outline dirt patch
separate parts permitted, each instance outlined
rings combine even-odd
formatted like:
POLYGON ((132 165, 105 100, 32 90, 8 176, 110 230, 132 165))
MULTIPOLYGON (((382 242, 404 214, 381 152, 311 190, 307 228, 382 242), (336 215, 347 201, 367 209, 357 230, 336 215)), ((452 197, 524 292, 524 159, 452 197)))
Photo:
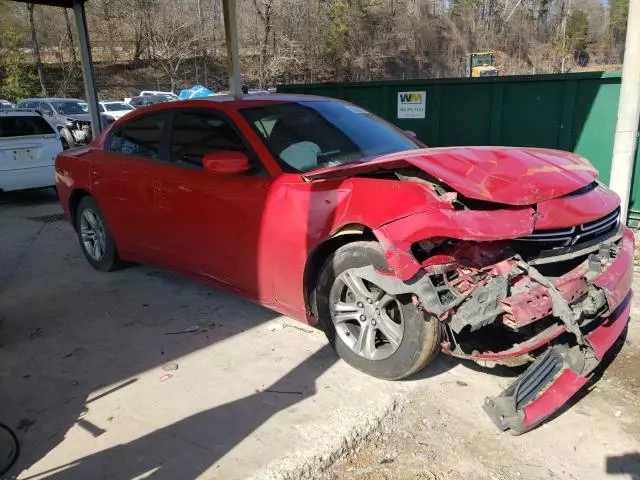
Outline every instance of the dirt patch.
POLYGON ((383 430, 368 443, 341 460, 323 474, 322 480, 396 480, 412 479, 465 480, 471 478, 482 480, 501 480, 526 479, 537 480, 578 479, 582 480, 603 478, 636 479, 636 457, 640 448, 640 397, 613 378, 604 378, 587 396, 558 418, 527 434, 517 437, 498 431, 482 419, 483 413, 478 409, 471 415, 455 396, 464 388, 456 384, 451 390, 452 400, 435 408, 428 391, 415 395, 395 423, 383 430), (630 476, 612 476, 626 471, 630 476))

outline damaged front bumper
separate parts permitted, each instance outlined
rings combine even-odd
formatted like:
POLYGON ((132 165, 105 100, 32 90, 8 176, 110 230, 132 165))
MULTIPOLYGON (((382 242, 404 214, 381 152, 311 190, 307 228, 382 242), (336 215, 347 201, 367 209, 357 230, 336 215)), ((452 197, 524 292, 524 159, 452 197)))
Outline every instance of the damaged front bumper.
MULTIPOLYGON (((503 256, 491 224, 477 222, 473 227, 484 243, 470 243, 431 257, 417 266, 409 246, 420 238, 422 232, 415 230, 395 237, 404 239, 404 244, 387 242, 386 255, 395 272, 388 275, 369 266, 358 269, 361 277, 374 283, 392 294, 413 294, 415 305, 440 320, 445 337, 441 347, 444 353, 474 360, 502 360, 534 353, 537 358, 516 381, 500 395, 486 400, 484 409, 499 428, 517 434, 530 430, 555 412, 586 384, 595 369, 620 336, 629 321, 634 250, 634 236, 628 228, 621 226, 616 233, 596 247, 581 264, 559 277, 544 277, 535 267, 518 256, 503 256), (523 340, 505 342, 506 348, 479 348, 473 342, 488 330, 509 332, 523 340), (470 348, 461 338, 473 344, 470 348), (549 345, 542 354, 542 348, 549 345)), ((520 217, 511 217, 513 227, 517 226, 520 217)), ((382 242, 390 237, 379 231, 382 242)))
POLYGON ((515 434, 523 433, 535 427, 554 413, 585 385, 606 354, 616 342, 629 323, 632 293, 631 289, 634 253, 634 239, 631 231, 623 226, 623 235, 617 247, 616 257, 607 268, 594 278, 591 284, 596 287, 596 292, 602 292, 606 299, 606 310, 604 315, 597 317, 589 323, 581 327, 580 332, 584 334, 582 341, 570 347, 565 344, 556 345, 546 351, 534 361, 522 375, 499 396, 486 399, 484 409, 498 427, 503 430, 509 429, 515 434))

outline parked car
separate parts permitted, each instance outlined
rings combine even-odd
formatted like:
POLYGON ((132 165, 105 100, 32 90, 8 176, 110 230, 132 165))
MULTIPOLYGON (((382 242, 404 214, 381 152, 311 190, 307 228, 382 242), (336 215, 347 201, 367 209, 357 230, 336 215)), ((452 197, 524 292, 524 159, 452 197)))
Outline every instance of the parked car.
POLYGON ((144 96, 140 96, 132 98, 128 103, 135 108, 139 108, 157 104, 160 103, 175 101, 172 97, 165 95, 148 95, 144 96))
POLYGON ((0 191, 11 191, 36 188, 49 187, 55 185, 54 172, 54 163, 56 155, 62 151, 62 145, 59 133, 55 129, 42 115, 35 111, 25 111, 18 109, 0 110, 0 191))
POLYGON ((129 104, 121 101, 104 101, 99 103, 100 111, 103 116, 109 119, 116 120, 120 118, 130 112, 135 110, 135 108, 129 104))
POLYGON ((138 96, 165 96, 169 97, 173 100, 179 100, 179 96, 175 93, 171 91, 141 91, 138 96))
POLYGON ((68 98, 31 98, 20 100, 17 105, 18 108, 25 108, 36 109, 41 112, 45 119, 52 123, 59 132, 64 143, 69 147, 88 144, 93 137, 91 126, 91 119, 87 104, 84 100, 68 98))
POLYGON ((7 100, 3 99, 0 99, 0 110, 4 110, 11 109, 15 108, 15 105, 7 100))
POLYGON ((619 198, 597 179, 598 173, 588 161, 573 153, 537 148, 481 147, 424 148, 411 136, 353 104, 317 97, 275 94, 190 100, 152 106, 114 122, 89 148, 59 155, 56 163, 59 198, 77 232, 82 251, 91 265, 105 271, 120 267, 123 261, 146 262, 165 266, 231 290, 301 321, 320 325, 340 356, 354 367, 383 379, 400 379, 415 373, 430 363, 438 352, 482 362, 536 359, 503 394, 486 400, 485 409, 499 428, 522 433, 551 415, 583 386, 629 322, 634 241, 631 231, 620 222, 619 198))

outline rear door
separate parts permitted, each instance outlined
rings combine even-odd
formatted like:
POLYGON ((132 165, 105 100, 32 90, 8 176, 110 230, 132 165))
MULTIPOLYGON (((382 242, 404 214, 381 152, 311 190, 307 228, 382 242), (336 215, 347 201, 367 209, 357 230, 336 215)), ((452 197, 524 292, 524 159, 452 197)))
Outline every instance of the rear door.
POLYGON ((108 225, 122 253, 153 262, 158 262, 159 240, 156 236, 158 215, 155 206, 154 182, 156 168, 167 161, 167 133, 169 113, 159 112, 133 119, 123 124, 113 131, 105 141, 105 148, 92 164, 91 171, 92 192, 104 213, 108 225))
POLYGON ((59 135, 50 124, 39 115, 33 114, 10 113, 8 114, 0 114, 0 190, 8 191, 51 186, 55 184, 54 169, 55 156, 63 150, 59 135))

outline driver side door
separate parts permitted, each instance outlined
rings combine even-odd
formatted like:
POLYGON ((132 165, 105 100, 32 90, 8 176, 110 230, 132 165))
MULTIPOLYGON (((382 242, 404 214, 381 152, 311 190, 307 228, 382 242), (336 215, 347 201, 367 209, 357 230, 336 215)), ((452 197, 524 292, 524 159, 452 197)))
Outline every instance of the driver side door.
POLYGON ((253 153, 241 133, 223 113, 213 109, 185 109, 175 112, 171 134, 170 163, 158 167, 156 175, 157 206, 164 229, 165 258, 179 270, 185 270, 207 279, 226 284, 255 298, 269 299, 273 297, 272 286, 259 284, 258 268, 263 211, 272 180, 253 153), (246 173, 236 174, 214 173, 203 169, 203 157, 207 152, 243 151, 253 161, 251 169, 246 173))

